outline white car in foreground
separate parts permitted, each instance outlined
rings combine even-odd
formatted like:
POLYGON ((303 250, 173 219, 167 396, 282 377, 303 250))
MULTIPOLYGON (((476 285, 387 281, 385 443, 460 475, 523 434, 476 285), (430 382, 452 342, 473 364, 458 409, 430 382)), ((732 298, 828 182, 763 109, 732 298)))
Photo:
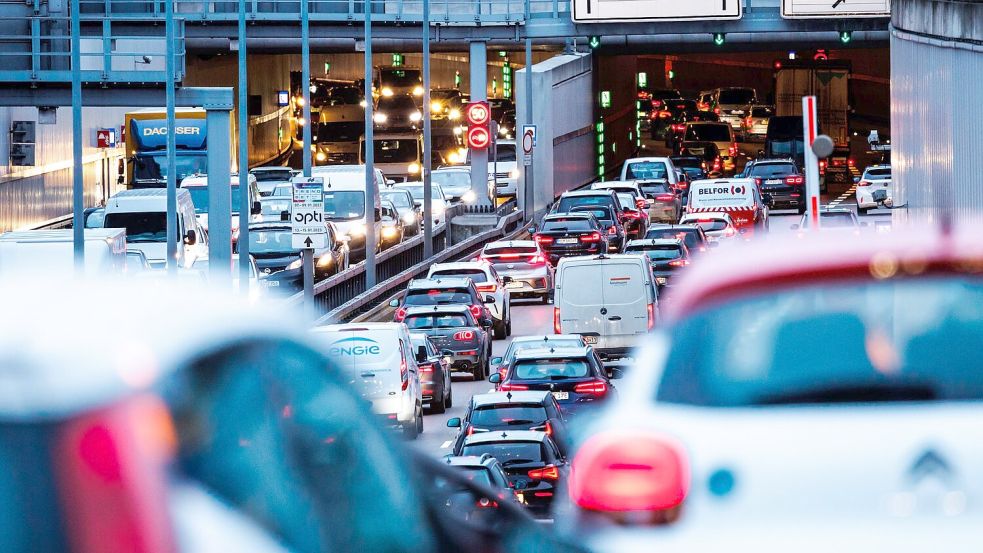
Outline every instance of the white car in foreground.
POLYGON ((879 207, 873 196, 875 191, 880 190, 886 191, 886 195, 885 205, 889 207, 893 204, 893 190, 890 165, 874 165, 866 168, 860 180, 857 184, 856 193, 855 192, 859 214, 866 214, 869 209, 875 209, 879 207))

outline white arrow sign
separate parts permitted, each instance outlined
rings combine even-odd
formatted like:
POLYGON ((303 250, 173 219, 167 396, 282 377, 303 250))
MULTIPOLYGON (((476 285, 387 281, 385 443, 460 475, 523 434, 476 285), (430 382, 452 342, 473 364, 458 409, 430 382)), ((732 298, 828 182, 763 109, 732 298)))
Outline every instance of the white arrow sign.
POLYGON ((660 21, 715 20, 725 20, 740 19, 742 15, 742 0, 571 0, 571 13, 573 21, 577 23, 604 22, 620 21, 625 22, 660 21))
POLYGON ((890 0, 783 0, 781 13, 782 17, 791 19, 800 18, 819 18, 842 17, 852 18, 861 17, 890 17, 890 0))
POLYGON ((293 191, 291 206, 292 247, 298 249, 319 249, 327 247, 327 230, 324 217, 323 196, 323 177, 297 177, 292 181, 293 191))

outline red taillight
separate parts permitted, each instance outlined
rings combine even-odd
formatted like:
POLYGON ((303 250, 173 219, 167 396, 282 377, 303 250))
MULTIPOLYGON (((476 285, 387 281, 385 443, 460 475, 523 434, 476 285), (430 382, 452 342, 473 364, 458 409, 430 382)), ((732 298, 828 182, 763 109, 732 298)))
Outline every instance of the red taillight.
POLYGON ((868 181, 862 180, 857 183, 858 187, 866 187, 871 185, 872 183, 868 181))
POLYGON ((472 341, 475 337, 475 332, 470 330, 466 330, 464 331, 458 331, 453 335, 453 339, 457 341, 472 341))
POLYGON ((678 507, 684 500, 690 487, 690 469, 682 447, 673 440, 663 436, 640 435, 636 432, 622 431, 595 435, 588 439, 578 450, 573 460, 568 489, 571 500, 580 507, 588 510, 614 512, 643 511, 661 511, 678 507))
POLYGON ((480 319, 482 315, 483 309, 482 305, 472 305, 468 307, 475 319, 480 319))
POLYGON ((670 261, 668 265, 676 267, 681 267, 689 265, 689 261, 684 259, 678 259, 676 260, 670 261))
POLYGON ((647 305, 647 330, 652 330, 655 325, 655 306, 652 302, 647 305))
POLYGON ((553 322, 554 332, 557 334, 562 334, 561 329, 560 312, 558 307, 554 307, 553 314, 553 322))
POLYGON ((559 480, 559 471, 557 467, 553 465, 548 465, 540 469, 535 469, 528 471, 528 478, 535 480, 559 480))
POLYGON ((499 506, 497 502, 493 500, 486 498, 481 498, 476 502, 476 506, 480 508, 496 508, 499 506))
POLYGON ((582 394, 601 396, 605 395, 608 390, 607 384, 601 380, 594 380, 577 384, 576 384, 574 388, 575 393, 582 394))
POLYGON ((537 234, 534 238, 537 243, 542 244, 551 244, 554 242, 554 238, 550 236, 539 235, 537 234))
POLYGON ((400 342, 400 367, 401 389, 404 391, 408 389, 408 368, 406 359, 404 355, 403 349, 402 342, 400 342))
POLYGON ((431 363, 425 363, 427 364, 422 364, 418 365, 421 372, 424 373, 432 373, 434 370, 434 365, 431 363))
POLYGON ((469 436, 474 434, 475 432, 473 425, 471 425, 469 424, 467 428, 466 435, 469 436))
POLYGON ((714 170, 719 170, 721 166, 721 161, 719 157, 714 160, 713 167, 714 170))
POLYGON ((500 383, 498 390, 501 391, 525 391, 530 388, 526 385, 505 383, 500 383))
POLYGON ((719 115, 721 111, 720 108, 714 108, 714 113, 719 115))
POLYGON ((659 194, 655 196, 655 199, 659 201, 673 201, 676 197, 672 194, 659 194))
POLYGON ((754 180, 757 187, 760 188, 762 184, 762 180, 763 179, 755 177, 754 180))
POLYGON ((553 430, 552 424, 548 421, 546 421, 544 431, 548 436, 552 436, 554 431, 553 430))
POLYGON ((635 204, 637 208, 642 209, 646 208, 646 202, 643 198, 639 198, 635 200, 635 204))
POLYGON ((399 307, 395 312, 394 318, 395 322, 403 322, 406 316, 407 312, 405 308, 399 307))
POLYGON ((607 233, 610 235, 616 235, 617 233, 617 227, 615 226, 611 226, 610 228, 609 226, 607 233))
POLYGON ((600 234, 596 231, 586 235, 579 236, 581 242, 589 243, 593 243, 600 242, 602 238, 600 234))
POLYGON ((660 112, 659 113, 659 118, 666 118, 670 117, 671 114, 667 111, 662 111, 660 112))
POLYGON ((848 165, 851 166, 851 167, 855 165, 855 161, 853 158, 849 158, 848 161, 848 165))
POLYGON ((804 177, 800 176, 788 176, 785 180, 786 184, 791 185, 800 185, 804 184, 804 177))
POLYGON ((734 144, 729 147, 729 154, 732 156, 736 156, 738 151, 738 148, 736 144, 734 144))
POLYGON ((663 104, 664 103, 660 100, 654 100, 652 103, 653 107, 657 108, 661 108, 661 107, 663 104))
POLYGON ((730 237, 734 236, 737 232, 735 228, 733 227, 728 227, 724 232, 725 236, 730 237))
POLYGON ((497 284, 494 283, 490 284, 483 284, 476 287, 479 292, 487 292, 492 293, 496 292, 498 288, 497 284))

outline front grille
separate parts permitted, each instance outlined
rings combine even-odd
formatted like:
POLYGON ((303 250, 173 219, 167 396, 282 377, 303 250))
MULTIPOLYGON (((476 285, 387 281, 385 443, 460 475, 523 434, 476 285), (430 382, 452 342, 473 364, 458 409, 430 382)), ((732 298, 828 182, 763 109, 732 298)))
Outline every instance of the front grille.
POLYGON ((496 179, 505 179, 509 178, 509 172, 499 172, 495 174, 496 179))

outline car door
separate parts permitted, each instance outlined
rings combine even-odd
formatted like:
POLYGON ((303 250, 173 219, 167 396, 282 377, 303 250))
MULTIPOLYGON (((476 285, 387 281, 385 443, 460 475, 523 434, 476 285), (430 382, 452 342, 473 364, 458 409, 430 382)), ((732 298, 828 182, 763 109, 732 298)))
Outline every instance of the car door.
POLYGON ((648 283, 641 263, 626 259, 604 263, 600 268, 602 307, 599 311, 602 336, 621 336, 647 333, 648 319, 647 294, 643 292, 648 283))

